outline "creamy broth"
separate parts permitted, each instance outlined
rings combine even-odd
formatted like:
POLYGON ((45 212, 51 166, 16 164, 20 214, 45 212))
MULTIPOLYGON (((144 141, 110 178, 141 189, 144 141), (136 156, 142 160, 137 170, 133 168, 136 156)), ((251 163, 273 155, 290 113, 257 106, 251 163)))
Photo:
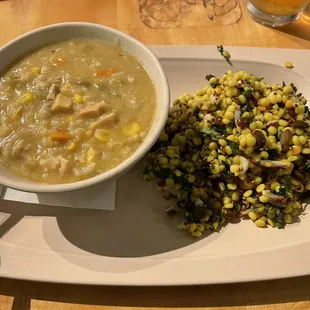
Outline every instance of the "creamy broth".
POLYGON ((91 39, 74 39, 45 47, 25 57, 3 74, 0 78, 0 164, 16 174, 33 181, 48 183, 68 183, 86 179, 112 169, 128 158, 142 143, 152 125, 156 104, 156 95, 153 83, 147 72, 135 57, 122 50, 119 45, 91 39))

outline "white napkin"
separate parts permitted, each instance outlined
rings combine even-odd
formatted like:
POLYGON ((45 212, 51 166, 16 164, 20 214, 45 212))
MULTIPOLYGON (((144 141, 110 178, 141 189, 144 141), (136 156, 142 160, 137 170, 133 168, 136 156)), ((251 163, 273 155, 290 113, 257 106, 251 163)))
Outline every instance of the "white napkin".
POLYGON ((0 184, 0 195, 1 199, 22 202, 27 203, 67 207, 87 209, 114 210, 115 204, 116 185, 116 181, 108 183, 100 184, 84 189, 74 191, 70 192, 53 194, 39 194, 24 192, 4 187, 0 184))

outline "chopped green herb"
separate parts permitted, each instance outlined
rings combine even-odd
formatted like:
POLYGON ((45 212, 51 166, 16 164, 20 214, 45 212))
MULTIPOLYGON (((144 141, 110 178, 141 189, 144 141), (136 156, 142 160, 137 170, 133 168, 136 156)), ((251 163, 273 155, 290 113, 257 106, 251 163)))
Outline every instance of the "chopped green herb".
POLYGON ((224 126, 222 125, 216 124, 212 126, 212 130, 213 129, 218 132, 222 134, 224 134, 226 132, 226 128, 227 128, 224 124, 224 126))
POLYGON ((223 46, 222 45, 218 45, 220 46, 217 46, 217 49, 227 62, 228 64, 232 66, 232 64, 230 60, 231 56, 229 52, 225 50, 223 46))
POLYGON ((235 203, 234 206, 235 209, 238 213, 241 209, 241 205, 239 203, 235 203))
POLYGON ((252 91, 249 89, 248 89, 244 90, 245 91, 241 94, 246 98, 249 98, 251 95, 252 91))
POLYGON ((292 82, 290 85, 295 93, 297 92, 297 88, 292 82))
POLYGON ((269 160, 273 160, 276 156, 277 154, 277 150, 275 149, 269 149, 271 150, 267 150, 269 156, 268 157, 269 160))
POLYGON ((222 136, 222 134, 211 128, 205 128, 201 129, 201 131, 203 134, 209 135, 212 139, 217 140, 219 140, 222 136))
POLYGON ((169 178, 170 176, 170 169, 168 168, 155 168, 153 171, 154 175, 158 178, 163 179, 169 178))
POLYGON ((216 77, 214 76, 215 75, 209 74, 205 76, 205 79, 209 81, 212 77, 216 77))
POLYGON ((239 144, 237 142, 226 140, 226 141, 231 148, 232 150, 233 155, 237 155, 237 154, 239 150, 239 144))

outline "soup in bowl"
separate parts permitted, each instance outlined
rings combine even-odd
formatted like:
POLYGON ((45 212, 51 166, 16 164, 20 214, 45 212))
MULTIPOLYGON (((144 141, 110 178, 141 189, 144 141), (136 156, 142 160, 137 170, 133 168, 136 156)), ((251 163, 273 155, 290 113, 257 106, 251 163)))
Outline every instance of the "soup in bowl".
POLYGON ((41 28, 14 41, 0 50, 0 184, 23 190, 37 192, 54 192, 74 190, 116 178, 124 173, 142 157, 156 141, 165 123, 169 107, 169 94, 166 77, 156 57, 142 44, 126 35, 112 29, 98 25, 83 23, 66 23, 41 28), (18 46, 28 46, 22 54, 18 46))

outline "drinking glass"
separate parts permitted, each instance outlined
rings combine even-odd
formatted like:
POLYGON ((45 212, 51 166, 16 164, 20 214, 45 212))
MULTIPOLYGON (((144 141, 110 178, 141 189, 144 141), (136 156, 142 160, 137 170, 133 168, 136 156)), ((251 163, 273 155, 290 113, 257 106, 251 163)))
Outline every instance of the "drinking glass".
POLYGON ((309 0, 247 0, 247 8, 250 16, 256 21, 261 24, 272 27, 280 27, 286 25, 299 19, 302 13, 308 5, 309 0))

